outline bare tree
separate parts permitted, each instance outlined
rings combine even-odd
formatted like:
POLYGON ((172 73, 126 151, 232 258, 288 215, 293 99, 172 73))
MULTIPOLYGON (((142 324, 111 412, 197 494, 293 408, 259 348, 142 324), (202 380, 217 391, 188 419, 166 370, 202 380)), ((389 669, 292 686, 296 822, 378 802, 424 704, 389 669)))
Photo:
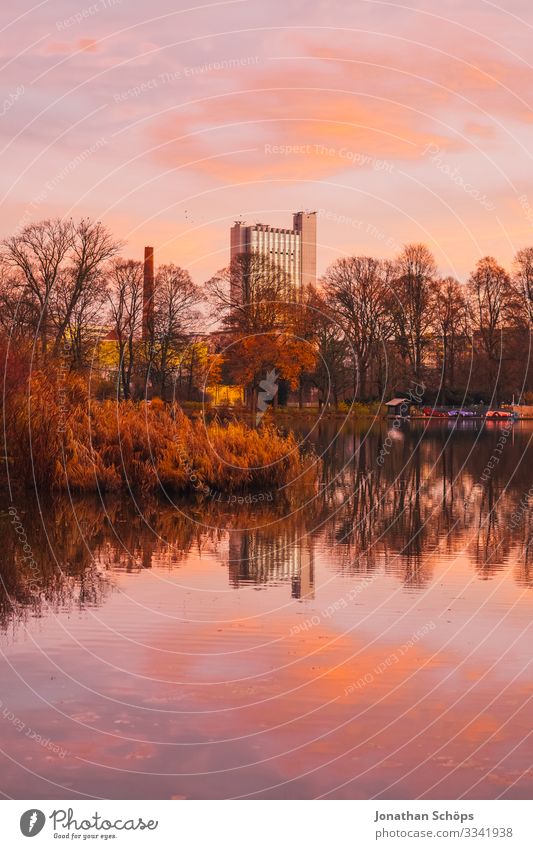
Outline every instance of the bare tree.
POLYGON ((33 321, 33 332, 40 337, 42 354, 46 357, 51 341, 53 356, 57 355, 67 332, 72 327, 74 312, 80 317, 79 303, 81 298, 88 305, 91 300, 87 290, 98 291, 108 262, 118 250, 119 244, 101 223, 83 219, 77 224, 57 218, 29 225, 19 233, 5 240, 2 245, 3 262, 19 275, 16 293, 26 318, 33 321))
POLYGON ((283 324, 287 304, 294 302, 294 291, 288 274, 268 258, 256 253, 239 255, 234 257, 229 267, 223 269, 207 282, 206 286, 217 316, 222 318, 228 330, 243 333, 250 333, 270 330, 283 324))
POLYGON ((89 291, 100 292, 101 280, 108 262, 120 249, 121 243, 114 239, 106 227, 100 222, 92 222, 88 219, 82 219, 78 224, 72 226, 70 250, 69 254, 70 264, 64 277, 62 297, 60 301, 62 309, 58 311, 55 317, 55 329, 54 354, 57 354, 66 330, 72 322, 73 313, 76 311, 81 297, 88 304, 90 297, 89 291))
MULTIPOLYGON (((72 293, 71 268, 59 277, 51 299, 51 315, 63 324, 61 348, 63 357, 69 357, 71 369, 80 369, 87 365, 95 351, 95 347, 101 337, 104 318, 104 308, 108 300, 108 280, 106 274, 97 273, 88 278, 73 303, 71 297, 72 293)), ((59 337, 56 337, 55 350, 58 354, 59 337)))
POLYGON ((517 290, 517 294, 521 297, 522 303, 525 307, 524 312, 530 326, 533 324, 533 247, 525 247, 517 252, 513 262, 513 280, 517 290))
POLYGON ((188 271, 171 264, 159 266, 155 284, 153 334, 146 346, 147 362, 159 386, 161 397, 165 396, 169 375, 178 368, 180 354, 192 338, 198 315, 197 307, 201 299, 200 291, 193 282, 188 271))
POLYGON ((397 339, 400 349, 410 366, 414 378, 419 382, 422 372, 424 351, 430 340, 429 332, 434 316, 434 282, 437 271, 433 255, 424 244, 410 244, 405 246, 396 260, 396 270, 394 290, 390 304, 391 313, 395 323, 397 339))
POLYGON ((73 235, 72 222, 56 218, 47 220, 25 227, 22 232, 7 239, 2 242, 4 261, 13 268, 19 269, 23 276, 28 295, 33 302, 37 320, 35 331, 40 337, 42 354, 47 357, 50 330, 49 323, 49 310, 50 298, 72 245, 73 235))
POLYGON ((476 342, 478 340, 487 362, 488 370, 489 389, 494 391, 498 399, 500 380, 498 376, 503 354, 502 337, 505 330, 512 323, 516 301, 516 295, 509 276, 493 257, 488 256, 480 259, 468 280, 469 310, 476 342))
POLYGON ((379 260, 369 257, 350 257, 337 260, 326 270, 322 283, 326 300, 337 314, 349 340, 356 361, 354 365, 354 396, 366 397, 368 388, 368 376, 370 365, 375 358, 378 347, 390 334, 390 325, 388 307, 390 300, 388 273, 388 266, 379 260))
POLYGON ((111 279, 111 287, 108 295, 111 315, 113 332, 116 338, 119 362, 119 387, 121 386, 124 398, 128 400, 131 396, 131 385, 136 363, 142 324, 143 292, 143 264, 137 261, 129 260, 117 260, 113 265, 111 279))
POLYGON ((345 334, 339 324, 334 306, 323 293, 315 292, 309 299, 309 321, 317 351, 316 366, 310 377, 312 383, 317 387, 320 407, 326 403, 337 405, 344 398, 345 392, 350 390, 352 384, 354 367, 353 360, 345 334))
POLYGON ((18 267, 12 267, 4 261, 0 261, 0 325, 6 337, 18 341, 23 339, 30 340, 38 326, 39 316, 39 311, 36 307, 35 300, 27 290, 25 284, 24 276, 18 267))
POLYGON ((210 350, 209 338, 203 338, 201 334, 196 334, 187 338, 187 344, 180 352, 175 373, 175 385, 177 397, 191 401, 195 390, 201 395, 206 390, 208 382, 212 385, 220 382, 220 375, 221 357, 210 350))
POLYGON ((442 352, 442 388, 444 392, 455 387, 456 376, 456 366, 458 354, 464 349, 468 329, 467 327, 468 321, 466 295, 465 288, 454 277, 448 277, 437 281, 435 303, 435 329, 439 345, 442 352))

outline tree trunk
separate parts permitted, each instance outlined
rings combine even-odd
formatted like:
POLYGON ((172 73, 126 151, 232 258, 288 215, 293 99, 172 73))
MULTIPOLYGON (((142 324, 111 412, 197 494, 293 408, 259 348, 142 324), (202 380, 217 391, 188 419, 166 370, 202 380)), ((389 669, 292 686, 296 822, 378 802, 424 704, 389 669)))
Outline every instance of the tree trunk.
POLYGON ((359 393, 359 398, 365 401, 366 395, 367 373, 367 365, 360 365, 359 393))
POLYGON ((190 401, 191 399, 193 381, 194 359, 194 351, 191 351, 191 355, 189 369, 188 385, 187 392, 187 400, 190 401))

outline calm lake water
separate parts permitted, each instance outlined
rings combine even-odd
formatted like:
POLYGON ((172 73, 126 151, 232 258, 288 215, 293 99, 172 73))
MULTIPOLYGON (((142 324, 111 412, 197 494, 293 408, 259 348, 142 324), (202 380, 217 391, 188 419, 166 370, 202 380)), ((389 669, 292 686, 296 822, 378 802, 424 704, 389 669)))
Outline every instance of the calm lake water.
POLYGON ((231 504, 224 495, 206 505, 118 499, 14 498, 19 538, 4 503, 0 526, 2 591, 0 601, 0 772, 2 793, 14 798, 497 798, 531 798, 533 787, 531 722, 533 571, 532 531, 533 424, 430 423, 410 422, 387 438, 387 424, 366 433, 330 422, 317 426, 309 438, 323 458, 320 486, 290 496, 271 492, 263 503, 231 504))

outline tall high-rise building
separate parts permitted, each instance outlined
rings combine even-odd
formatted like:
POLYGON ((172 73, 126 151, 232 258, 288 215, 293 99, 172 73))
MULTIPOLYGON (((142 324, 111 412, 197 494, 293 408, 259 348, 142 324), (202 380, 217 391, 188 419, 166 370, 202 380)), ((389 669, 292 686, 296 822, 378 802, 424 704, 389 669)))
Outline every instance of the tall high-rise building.
POLYGON ((293 214, 293 231, 299 236, 300 250, 300 286, 314 285, 316 282, 316 251, 317 217, 316 212, 312 212, 308 213, 301 211, 293 214))
POLYGON ((230 256, 231 260, 242 254, 256 253, 270 260, 286 272, 297 293, 305 286, 316 282, 316 212, 299 212, 293 215, 293 229, 278 228, 263 224, 246 225, 245 221, 236 221, 231 229, 230 256))

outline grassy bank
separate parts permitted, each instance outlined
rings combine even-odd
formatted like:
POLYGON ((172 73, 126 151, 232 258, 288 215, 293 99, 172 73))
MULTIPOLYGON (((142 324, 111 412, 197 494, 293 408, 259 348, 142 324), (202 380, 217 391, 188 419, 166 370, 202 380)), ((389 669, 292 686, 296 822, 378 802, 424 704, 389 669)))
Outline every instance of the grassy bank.
POLYGON ((23 485, 60 491, 70 490, 77 492, 132 490, 147 492, 164 491, 214 497, 215 492, 271 492, 296 479, 310 484, 316 477, 314 457, 302 455, 293 435, 281 435, 272 423, 256 429, 243 422, 220 423, 216 418, 207 424, 197 419, 193 421, 176 405, 170 407, 161 403, 93 401, 82 379, 55 372, 37 371, 26 383, 25 391, 18 387, 5 400, 6 447, 12 478, 23 485))
MULTIPOLYGON (((371 402, 367 403, 357 402, 350 404, 344 402, 336 406, 325 406, 321 408, 317 406, 277 406, 269 408, 267 416, 269 420, 282 422, 293 419, 335 419, 339 420, 350 419, 356 419, 365 420, 377 418, 385 418, 387 414, 387 408, 378 402, 371 402)), ((217 415, 252 422, 255 417, 255 412, 244 406, 224 406, 212 407, 206 406, 200 402, 186 402, 183 406, 185 411, 192 416, 198 413, 212 415, 217 415)))

